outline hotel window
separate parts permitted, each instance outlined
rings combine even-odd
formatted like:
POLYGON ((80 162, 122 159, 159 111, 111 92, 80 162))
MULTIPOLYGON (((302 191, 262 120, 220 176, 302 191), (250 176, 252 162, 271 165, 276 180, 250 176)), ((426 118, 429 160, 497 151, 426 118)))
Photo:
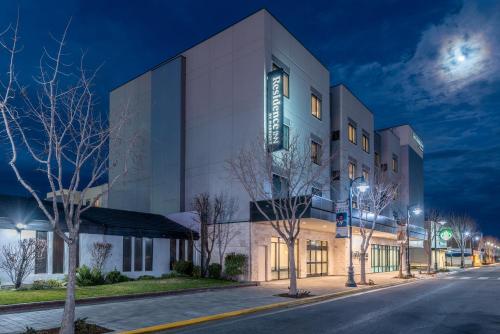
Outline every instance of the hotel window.
MULTIPOLYGON (((289 98, 289 75, 287 72, 283 71, 283 96, 289 98)), ((273 63, 272 69, 275 70, 282 69, 281 67, 273 63)))
POLYGON ((378 152, 375 152, 374 156, 374 160, 375 166, 379 166, 380 164, 380 156, 378 152))
POLYGON ((398 159, 397 155, 393 155, 392 160, 392 168, 393 172, 397 173, 398 171, 398 159))
POLYGON ((311 191, 312 195, 313 195, 317 196, 322 197, 322 192, 319 188, 313 187, 312 187, 311 191))
POLYGON ((354 179, 356 176, 356 163, 351 161, 348 164, 348 176, 350 180, 354 180, 354 179))
POLYGON ((142 271, 143 269, 143 260, 142 249, 143 247, 142 242, 142 238, 135 238, 134 243, 134 271, 142 271))
POLYGON ((35 261, 35 268, 34 270, 35 274, 46 274, 47 272, 47 262, 48 258, 47 253, 47 249, 48 233, 46 232, 40 231, 36 231, 36 238, 37 242, 44 243, 45 247, 44 247, 40 250, 39 248, 37 251, 37 255, 35 261))
POLYGON ((272 187, 273 196, 276 198, 285 197, 288 195, 288 183, 287 179, 276 174, 273 174, 272 179, 273 182, 272 187))
POLYGON ((314 141, 311 141, 311 158, 312 162, 318 165, 320 165, 321 161, 321 145, 318 143, 314 141))
POLYGON ((289 130, 290 132, 289 126, 285 125, 283 125, 283 148, 286 150, 290 149, 289 148, 289 137, 290 139, 289 130))
POLYGON ((349 123, 348 126, 348 139, 351 143, 356 144, 357 144, 357 131, 356 127, 353 123, 349 123))
POLYGON ((149 238, 144 238, 145 244, 145 271, 152 271, 153 269, 153 239, 149 238))
POLYGON ((132 238, 130 237, 123 237, 123 272, 131 272, 132 270, 132 238))
POLYGON ((367 153, 371 152, 370 151, 369 144, 369 138, 367 134, 363 133, 362 138, 362 149, 367 153))
POLYGON ((369 181, 369 171, 367 169, 363 169, 363 170, 362 174, 365 181, 366 182, 368 183, 369 181))
POLYGON ((173 269, 173 266, 177 259, 177 239, 171 239, 169 240, 170 246, 170 269, 173 269))
POLYGON ((315 94, 311 94, 311 114, 318 119, 321 119, 321 99, 317 96, 315 94))
POLYGON ((53 253, 52 260, 53 258, 52 273, 55 274, 60 274, 64 273, 64 250, 65 246, 64 241, 58 234, 54 232, 53 235, 53 253))

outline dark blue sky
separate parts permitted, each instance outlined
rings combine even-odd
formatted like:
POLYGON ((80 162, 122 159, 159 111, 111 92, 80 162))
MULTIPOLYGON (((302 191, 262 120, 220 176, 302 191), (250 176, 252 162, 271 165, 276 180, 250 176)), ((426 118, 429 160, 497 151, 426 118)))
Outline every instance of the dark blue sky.
MULTIPOLYGON (((17 68, 26 79, 35 72, 42 46, 50 42, 49 33, 60 34, 68 19, 72 17, 68 49, 77 58, 82 49, 87 52, 87 66, 94 67, 103 64, 97 83, 103 111, 107 109, 107 92, 112 88, 262 7, 268 8, 289 30, 331 70, 332 84, 343 82, 375 113, 376 126, 380 128, 409 122, 425 142, 426 208, 434 207, 444 211, 467 212, 476 219, 485 233, 500 235, 498 191, 500 186, 500 1, 482 1, 312 1, 296 4, 290 1, 122 1, 87 0, 83 1, 4 1, 0 12, 0 28, 14 21, 19 7, 23 51, 19 56, 17 68)), ((19 189, 3 157, 0 167, 0 193, 20 193, 19 189)), ((25 169, 33 168, 29 163, 24 162, 25 169)), ((6 59, 0 57, 0 65, 6 59)))

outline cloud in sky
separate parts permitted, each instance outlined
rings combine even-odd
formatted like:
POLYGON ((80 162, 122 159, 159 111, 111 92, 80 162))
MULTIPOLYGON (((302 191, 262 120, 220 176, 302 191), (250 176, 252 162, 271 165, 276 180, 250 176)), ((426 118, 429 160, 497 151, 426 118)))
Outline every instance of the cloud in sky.
POLYGON ((447 16, 440 23, 429 26, 423 33, 413 55, 404 57, 397 62, 386 64, 375 62, 363 64, 340 64, 333 67, 333 78, 347 78, 357 86, 365 87, 371 100, 386 100, 387 92, 393 92, 393 103, 404 105, 411 110, 418 110, 432 106, 444 104, 458 105, 463 103, 478 104, 486 93, 484 84, 500 80, 500 46, 497 39, 500 34, 500 16, 499 5, 495 5, 497 10, 479 7, 469 1, 458 13, 447 16))
POLYGON ((499 207, 497 201, 493 200, 500 185, 500 148, 498 144, 500 119, 500 2, 465 2, 459 10, 448 14, 425 27, 416 41, 413 52, 401 52, 399 58, 392 56, 393 61, 387 63, 383 57, 375 61, 363 63, 356 62, 335 64, 331 67, 333 80, 345 82, 371 107, 379 126, 389 126, 401 123, 410 123, 423 139, 426 147, 425 160, 425 184, 426 206, 448 211, 466 211, 475 217, 488 232, 493 233, 499 207))

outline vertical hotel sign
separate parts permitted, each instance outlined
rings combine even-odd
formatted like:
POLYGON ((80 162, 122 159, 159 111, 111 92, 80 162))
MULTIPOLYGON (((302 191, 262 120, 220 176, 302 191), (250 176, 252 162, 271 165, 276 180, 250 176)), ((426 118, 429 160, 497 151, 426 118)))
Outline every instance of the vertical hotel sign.
POLYGON ((284 116, 283 93, 283 69, 278 69, 268 73, 267 80, 267 101, 266 124, 266 135, 268 148, 271 152, 283 149, 283 126, 284 116))

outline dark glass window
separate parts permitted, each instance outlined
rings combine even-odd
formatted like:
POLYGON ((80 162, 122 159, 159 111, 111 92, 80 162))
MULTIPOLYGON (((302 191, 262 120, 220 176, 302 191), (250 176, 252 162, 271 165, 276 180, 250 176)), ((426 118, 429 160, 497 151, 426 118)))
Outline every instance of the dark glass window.
POLYGON ((321 197, 322 195, 322 191, 318 188, 312 187, 312 195, 319 196, 321 197))
POLYGON ((178 240, 174 239, 170 239, 170 269, 174 268, 173 267, 173 265, 176 261, 176 241, 178 240))
POLYGON ((134 244, 135 248, 134 255, 134 271, 142 271, 143 269, 143 251, 142 238, 135 238, 134 244))
POLYGON ((185 260, 185 241, 184 239, 180 239, 179 242, 179 260, 185 260))
POLYGON ((58 234, 54 232, 53 235, 53 262, 52 273, 56 274, 60 274, 64 273, 64 241, 58 234))
POLYGON ((312 162, 318 165, 320 165, 321 161, 321 145, 318 143, 314 141, 311 141, 311 158, 312 162))
POLYGON ((123 272, 131 272, 132 270, 132 238, 130 237, 123 237, 123 272))
POLYGON ((290 137, 289 132, 289 127, 287 125, 283 125, 283 148, 286 150, 290 149, 289 148, 289 141, 290 137))
POLYGON ((193 262, 193 257, 194 259, 193 253, 193 249, 194 245, 193 244, 193 240, 188 240, 188 261, 189 261, 193 262))
POLYGON ((152 271, 153 269, 153 239, 149 238, 145 238, 145 271, 152 271))
POLYGON ((36 233, 36 238, 37 242, 42 242, 45 246, 42 250, 38 250, 35 262, 35 274, 46 274, 47 272, 47 259, 48 261, 47 250, 48 246, 47 244, 48 236, 48 232, 38 231, 36 233))

